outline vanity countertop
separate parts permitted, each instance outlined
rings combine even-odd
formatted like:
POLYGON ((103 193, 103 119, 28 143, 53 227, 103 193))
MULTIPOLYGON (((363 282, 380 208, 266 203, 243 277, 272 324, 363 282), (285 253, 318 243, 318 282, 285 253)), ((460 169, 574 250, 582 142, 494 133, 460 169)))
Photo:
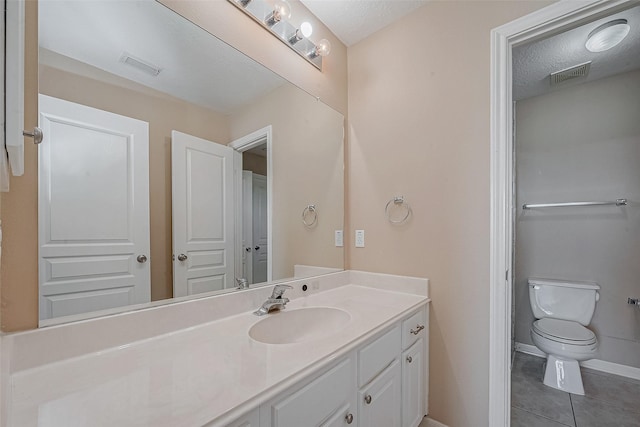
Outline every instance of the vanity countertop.
POLYGON ((264 318, 247 312, 164 335, 106 350, 14 373, 10 377, 11 386, 6 409, 9 426, 73 427, 78 426, 200 426, 209 423, 222 426, 271 398, 311 373, 331 363, 381 330, 430 300, 426 296, 353 285, 347 285, 293 300, 287 306, 287 310, 309 307, 332 307, 346 311, 352 316, 342 329, 325 338, 293 344, 266 344, 255 341, 247 335, 250 327, 264 318))

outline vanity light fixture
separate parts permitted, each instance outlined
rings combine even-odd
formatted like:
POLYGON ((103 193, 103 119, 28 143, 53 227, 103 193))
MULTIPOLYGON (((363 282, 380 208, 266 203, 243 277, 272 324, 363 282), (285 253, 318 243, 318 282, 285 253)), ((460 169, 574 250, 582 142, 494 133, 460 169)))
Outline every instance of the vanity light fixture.
POLYGON ((602 52, 612 48, 620 43, 628 35, 630 28, 626 19, 616 19, 599 26, 590 33, 586 42, 585 47, 592 53, 602 52))
POLYGON ((279 39, 306 60, 320 70, 322 70, 322 58, 330 53, 331 46, 328 40, 324 39, 320 40, 316 46, 309 38, 313 32, 313 28, 309 22, 303 22, 298 29, 287 20, 291 17, 291 7, 286 0, 278 0, 274 3, 270 0, 227 0, 253 19, 273 35, 279 39))

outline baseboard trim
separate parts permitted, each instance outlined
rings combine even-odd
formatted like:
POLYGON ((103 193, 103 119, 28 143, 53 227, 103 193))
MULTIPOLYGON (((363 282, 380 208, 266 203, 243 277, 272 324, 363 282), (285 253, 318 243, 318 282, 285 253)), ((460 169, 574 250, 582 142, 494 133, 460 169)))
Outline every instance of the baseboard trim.
MULTIPOLYGON (((597 359, 594 359, 579 363, 580 365, 586 368, 617 375, 637 380, 640 380, 640 368, 610 362, 597 359)), ((533 345, 526 344, 515 342, 515 350, 527 354, 540 357, 546 357, 546 354, 533 345)))
POLYGON ((426 426, 429 427, 449 427, 429 417, 426 417, 426 426))

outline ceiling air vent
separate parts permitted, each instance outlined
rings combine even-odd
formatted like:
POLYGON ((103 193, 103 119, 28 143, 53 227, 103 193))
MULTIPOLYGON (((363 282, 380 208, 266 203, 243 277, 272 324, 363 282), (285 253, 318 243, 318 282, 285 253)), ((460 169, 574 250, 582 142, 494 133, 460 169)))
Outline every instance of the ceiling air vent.
POLYGON ((120 62, 126 64, 155 77, 161 72, 160 68, 152 64, 132 56, 125 51, 120 58, 120 62))
POLYGON ((587 77, 590 69, 591 61, 589 61, 584 63, 561 70, 550 74, 550 82, 551 86, 553 86, 564 82, 570 80, 587 77))

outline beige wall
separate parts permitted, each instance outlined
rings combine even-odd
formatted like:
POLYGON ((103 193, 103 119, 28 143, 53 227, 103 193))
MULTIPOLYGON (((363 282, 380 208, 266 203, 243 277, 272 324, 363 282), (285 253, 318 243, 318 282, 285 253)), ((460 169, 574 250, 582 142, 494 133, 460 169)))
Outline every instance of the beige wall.
MULTIPOLYGON (((1 328, 3 332, 36 328, 38 319, 37 216, 37 148, 32 139, 25 138, 25 160, 23 177, 10 177, 10 192, 2 194, 2 229, 3 233, 0 278, 2 299, 0 304, 1 328)), ((33 1, 26 1, 25 19, 28 24, 25 31, 25 130, 37 126, 38 61, 37 52, 37 3, 33 1)))
MULTIPOLYGON (((130 81, 126 81, 127 88, 75 74, 46 66, 40 65, 40 93, 99 109, 149 122, 149 167, 151 262, 151 297, 154 301, 173 297, 172 277, 171 200, 171 131, 175 130, 224 144, 229 142, 229 131, 226 117, 212 110, 202 107, 162 94, 141 86, 136 90, 130 89, 133 85, 130 81)), ((95 75, 108 74, 95 69, 95 75)), ((113 78, 110 74, 104 79, 113 78)))
POLYGON ((267 175, 267 158, 262 156, 257 155, 249 152, 243 152, 242 155, 243 159, 242 162, 242 166, 243 170, 251 171, 251 172, 265 176, 267 175))
POLYGON ((347 236, 352 269, 429 277, 433 301, 430 322, 430 416, 452 427, 488 426, 489 280, 489 179, 490 145, 489 112, 490 30, 548 4, 541 2, 442 1, 429 3, 407 17, 349 48, 349 205, 349 227, 366 230, 366 248, 353 248, 353 236, 347 236), (394 226, 385 221, 384 206, 391 197, 402 194, 411 205, 414 215, 404 226, 394 226))
POLYGON ((640 311, 627 303, 627 298, 640 296, 640 263, 636 262, 640 249, 640 212, 632 206, 640 199, 640 120, 640 70, 565 89, 516 103, 516 126, 517 206, 527 203, 575 201, 580 200, 613 200, 624 197, 633 203, 628 208, 598 207, 519 212, 516 217, 516 239, 514 292, 516 303, 516 341, 533 345, 529 331, 534 318, 530 306, 527 279, 531 277, 571 280, 594 281, 600 285, 600 296, 590 328, 596 332, 599 344, 598 359, 640 368, 640 311))
POLYGON ((230 117, 231 140, 244 136, 268 125, 272 125, 273 205, 273 251, 279 255, 273 260, 273 278, 290 277, 294 276, 293 265, 298 264, 339 268, 344 268, 344 249, 334 247, 334 231, 342 229, 344 220, 343 199, 343 129, 344 119, 342 115, 292 85, 286 85, 272 92, 253 104, 230 117), (316 226, 308 228, 302 224, 301 213, 308 204, 315 204, 318 210, 318 222, 316 226))
POLYGON ((313 15, 297 0, 290 1, 292 8, 292 22, 297 23, 307 20, 313 25, 313 35, 311 39, 315 41, 324 38, 328 39, 332 45, 331 54, 323 59, 323 72, 319 71, 304 59, 291 51, 287 45, 271 35, 248 16, 226 0, 201 1, 187 0, 159 0, 164 4, 250 57, 269 68, 299 87, 315 96, 344 115, 347 111, 347 59, 346 47, 313 15))

